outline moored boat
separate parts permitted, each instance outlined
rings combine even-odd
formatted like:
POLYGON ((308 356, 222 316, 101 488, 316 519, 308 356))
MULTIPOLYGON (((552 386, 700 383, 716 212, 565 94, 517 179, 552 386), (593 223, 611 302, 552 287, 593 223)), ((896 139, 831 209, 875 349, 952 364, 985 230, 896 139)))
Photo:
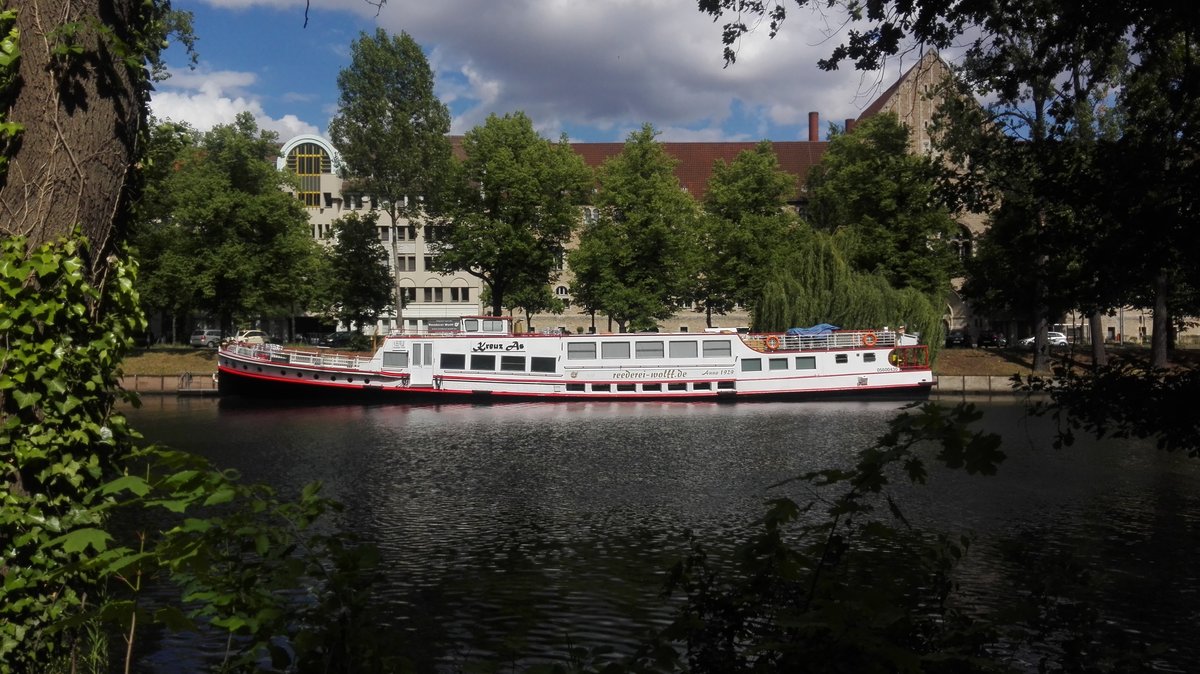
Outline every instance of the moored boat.
POLYGON ((933 382, 928 349, 914 336, 891 330, 841 330, 826 326, 768 334, 746 334, 733 331, 708 331, 701 333, 515 334, 509 317, 462 317, 452 332, 387 335, 372 356, 339 353, 324 349, 288 349, 269 344, 228 343, 219 348, 219 388, 223 394, 299 396, 315 400, 341 395, 372 396, 398 400, 483 398, 487 399, 616 400, 641 399, 690 400, 736 400, 900 394, 905 396, 926 395, 933 382))

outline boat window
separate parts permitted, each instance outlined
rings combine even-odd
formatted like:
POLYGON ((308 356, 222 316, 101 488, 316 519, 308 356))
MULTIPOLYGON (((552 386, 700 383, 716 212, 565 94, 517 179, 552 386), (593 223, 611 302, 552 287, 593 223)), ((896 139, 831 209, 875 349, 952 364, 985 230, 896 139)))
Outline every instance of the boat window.
POLYGON ((552 373, 556 371, 556 359, 552 357, 531 357, 530 362, 530 371, 535 372, 548 373, 552 373))
POLYGON ((675 383, 668 383, 668 391, 687 391, 687 383, 677 382, 675 383))
POLYGON ((741 368, 743 372, 753 372, 762 370, 762 360, 758 358, 748 358, 742 360, 741 368))
POLYGON ((660 341, 639 341, 635 343, 635 356, 640 359, 663 358, 664 354, 664 342, 660 341))
POLYGON ((848 362, 848 355, 843 353, 844 354, 835 354, 835 362, 840 364, 848 362))
POLYGON ((409 356, 408 352, 389 352, 385 351, 383 354, 383 360, 382 364, 384 368, 404 368, 409 366, 409 356))
POLYGON ((876 358, 876 354, 872 352, 863 354, 863 358, 864 362, 875 362, 876 358))
POLYGON ((483 355, 473 354, 470 361, 472 370, 485 370, 492 371, 496 369, 495 355, 483 355))
POLYGON ((566 390, 570 392, 585 392, 585 384, 574 384, 568 383, 566 386, 566 390))
POLYGON ((647 383, 642 385, 642 391, 661 391, 661 383, 647 383))
POLYGON ((731 343, 727 340, 704 340, 703 345, 703 356, 707 358, 716 357, 727 357, 731 356, 731 343))
POLYGON ((799 356, 795 358, 795 368, 798 370, 807 370, 816 369, 816 360, 815 356, 799 356))
POLYGON ((503 355, 501 358, 501 371, 525 371, 525 356, 513 356, 503 355))
POLYGON ((769 370, 788 370, 788 365, 787 358, 771 358, 769 361, 769 370))
POLYGON ((717 383, 717 388, 720 390, 730 390, 735 389, 735 381, 721 381, 717 383))
POLYGON ((611 388, 610 384, 592 384, 592 392, 610 392, 611 388))
POLYGON ((688 340, 686 341, 673 341, 669 342, 669 354, 671 358, 695 358, 698 354, 698 343, 694 340, 688 340))
POLYGON ((483 330, 486 332, 506 332, 506 321, 500 320, 490 320, 486 319, 482 321, 483 325, 483 330))
POLYGON ((440 367, 443 369, 454 369, 458 370, 465 369, 466 363, 466 358, 465 354, 453 354, 448 353, 440 355, 440 367))
POLYGON ((567 342, 567 356, 568 360, 592 360, 596 358, 596 346, 595 342, 567 342))
POLYGON ((464 331, 469 332, 474 332, 478 331, 479 323, 477 319, 463 319, 463 327, 464 331))
POLYGON ((711 382, 696 382, 692 384, 693 391, 706 390, 711 390, 711 382))
POLYGON ((636 390, 636 384, 628 383, 624 384, 617 384, 617 391, 622 392, 628 392, 636 390))
POLYGON ((630 356, 630 347, 628 342, 601 342, 601 355, 602 359, 628 359, 630 356))

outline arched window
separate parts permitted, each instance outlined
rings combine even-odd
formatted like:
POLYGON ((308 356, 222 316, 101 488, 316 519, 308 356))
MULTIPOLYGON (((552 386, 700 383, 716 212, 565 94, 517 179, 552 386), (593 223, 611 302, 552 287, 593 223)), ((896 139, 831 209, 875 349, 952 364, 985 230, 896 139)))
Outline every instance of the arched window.
POLYGON ((298 145, 287 154, 286 167, 300 178, 300 189, 298 196, 307 207, 319 207, 321 202, 320 175, 332 173, 332 163, 330 157, 319 144, 311 142, 305 142, 298 145))

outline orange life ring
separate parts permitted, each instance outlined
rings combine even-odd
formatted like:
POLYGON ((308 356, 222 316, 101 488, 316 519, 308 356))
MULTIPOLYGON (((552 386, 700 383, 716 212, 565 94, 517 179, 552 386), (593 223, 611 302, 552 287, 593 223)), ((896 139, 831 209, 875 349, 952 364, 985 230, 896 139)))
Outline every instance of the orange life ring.
POLYGON ((863 333, 862 340, 862 344, 867 347, 871 347, 875 346, 878 340, 876 334, 873 332, 863 333))
POLYGON ((773 351, 778 349, 780 342, 777 336, 772 335, 766 338, 766 349, 773 351))

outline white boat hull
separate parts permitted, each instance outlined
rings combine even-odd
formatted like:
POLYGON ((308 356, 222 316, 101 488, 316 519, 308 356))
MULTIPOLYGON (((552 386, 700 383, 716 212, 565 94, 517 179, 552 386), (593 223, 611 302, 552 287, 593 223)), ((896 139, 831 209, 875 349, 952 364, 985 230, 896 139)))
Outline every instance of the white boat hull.
POLYGON ((286 350, 271 346, 225 345, 219 352, 219 384, 223 393, 300 396, 312 399, 343 394, 388 397, 398 400, 471 398, 506 399, 615 400, 638 399, 683 400, 765 399, 899 394, 909 396, 926 395, 933 382, 926 349, 892 333, 846 331, 818 337, 773 335, 753 336, 726 334, 502 335, 461 334, 388 337, 374 356, 352 356, 316 351, 286 350))

